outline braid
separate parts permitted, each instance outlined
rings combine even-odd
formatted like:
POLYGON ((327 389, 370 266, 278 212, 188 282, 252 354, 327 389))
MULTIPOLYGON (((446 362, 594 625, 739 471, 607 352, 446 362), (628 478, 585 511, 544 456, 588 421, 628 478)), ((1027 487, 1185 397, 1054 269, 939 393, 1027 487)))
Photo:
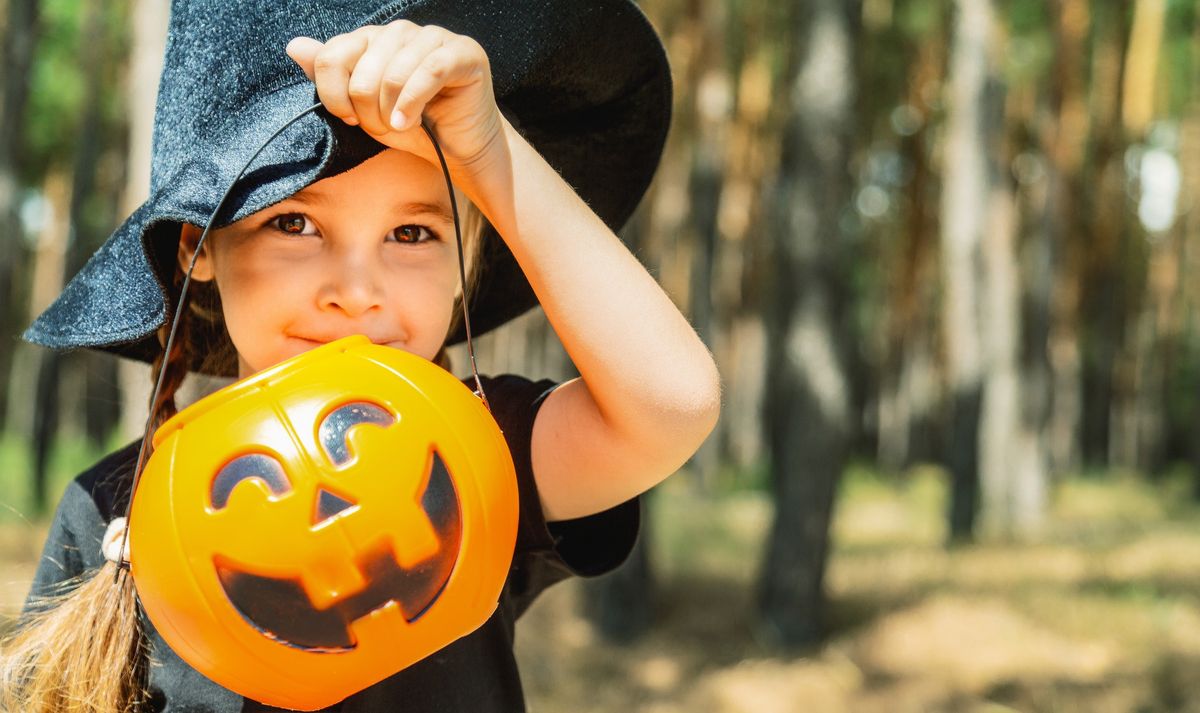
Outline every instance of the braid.
MULTIPOLYGON (((159 343, 162 348, 152 363, 151 378, 156 382, 165 360, 166 364, 162 387, 156 399, 150 405, 151 421, 148 435, 152 435, 159 427, 178 412, 175 395, 188 373, 189 362, 187 346, 191 337, 191 310, 185 308, 180 317, 179 327, 169 355, 166 352, 166 344, 170 333, 172 321, 169 317, 159 329, 157 334, 159 343)), ((182 278, 177 267, 175 281, 176 294, 182 278)))
MULTIPOLYGON (((153 415, 150 424, 150 433, 154 432, 164 423, 177 413, 178 409, 175 399, 175 393, 181 385, 187 373, 187 361, 184 357, 183 341, 178 334, 171 354, 166 360, 166 368, 161 389, 156 401, 150 404, 150 411, 153 415)), ((165 350, 157 355, 152 366, 152 374, 156 381, 166 355, 165 350)), ((160 344, 166 340, 165 331, 170 329, 169 323, 159 330, 160 344)), ((181 332, 182 322, 186 320, 186 314, 181 320, 181 332)))

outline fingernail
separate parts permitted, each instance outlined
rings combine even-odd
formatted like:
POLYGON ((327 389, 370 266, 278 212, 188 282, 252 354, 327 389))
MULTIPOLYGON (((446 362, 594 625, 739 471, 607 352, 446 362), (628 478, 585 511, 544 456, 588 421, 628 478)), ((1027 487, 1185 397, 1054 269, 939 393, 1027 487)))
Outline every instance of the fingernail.
POLYGON ((358 126, 359 122, 355 116, 345 117, 344 121, 348 124, 354 126, 358 126))
POLYGON ((391 115, 390 122, 393 128, 398 131, 406 129, 407 119, 399 109, 395 109, 391 115))

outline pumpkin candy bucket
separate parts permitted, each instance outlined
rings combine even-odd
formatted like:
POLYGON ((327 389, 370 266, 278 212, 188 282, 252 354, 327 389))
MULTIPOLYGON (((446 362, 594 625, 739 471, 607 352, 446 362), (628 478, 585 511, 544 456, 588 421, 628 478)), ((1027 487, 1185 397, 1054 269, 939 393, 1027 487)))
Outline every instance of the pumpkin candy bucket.
POLYGON ((170 647, 188 664, 226 688, 269 705, 300 710, 324 708, 414 663, 481 626, 494 611, 511 562, 516 535, 518 503, 514 465, 500 429, 478 397, 452 375, 424 359, 353 336, 317 347, 218 391, 178 413, 154 434, 154 450, 134 492, 130 522, 130 568, 145 613, 170 647))

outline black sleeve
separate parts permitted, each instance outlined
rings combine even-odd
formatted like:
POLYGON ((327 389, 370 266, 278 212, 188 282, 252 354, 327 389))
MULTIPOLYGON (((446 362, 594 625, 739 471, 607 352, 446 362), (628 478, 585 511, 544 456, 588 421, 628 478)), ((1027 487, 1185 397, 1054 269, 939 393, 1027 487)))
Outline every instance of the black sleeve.
POLYGON ((99 547, 105 526, 92 500, 77 480, 67 486, 54 515, 22 614, 35 610, 42 598, 63 592, 70 587, 66 583, 92 569, 98 568, 104 562, 99 547))
POLYGON ((503 431, 515 464, 520 506, 517 541, 506 591, 515 616, 519 616, 545 587, 572 576, 596 576, 615 569, 626 559, 636 540, 640 523, 639 499, 635 497, 608 510, 582 518, 548 523, 545 518, 533 475, 531 461, 531 441, 533 425, 538 409, 557 384, 551 380, 532 381, 516 375, 504 375, 484 381, 484 387, 494 416, 503 431))
POLYGON ((107 523, 115 514, 123 514, 124 497, 136 455, 136 442, 107 456, 69 483, 57 506, 30 589, 22 610, 22 614, 35 609, 42 598, 69 590, 78 576, 100 568, 105 561, 100 548, 107 523))

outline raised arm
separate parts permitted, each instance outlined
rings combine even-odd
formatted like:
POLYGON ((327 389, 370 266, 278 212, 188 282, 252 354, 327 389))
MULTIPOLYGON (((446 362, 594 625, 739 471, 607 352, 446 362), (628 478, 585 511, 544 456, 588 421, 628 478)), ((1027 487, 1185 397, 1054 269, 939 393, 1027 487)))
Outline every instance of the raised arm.
POLYGON ((581 377, 563 384, 548 396, 535 421, 532 446, 533 469, 546 515, 551 520, 579 517, 604 510, 652 487, 678 469, 698 448, 717 422, 720 402, 719 377, 712 357, 686 319, 643 266, 564 180, 507 121, 503 121, 502 136, 463 188, 507 242, 581 377))

